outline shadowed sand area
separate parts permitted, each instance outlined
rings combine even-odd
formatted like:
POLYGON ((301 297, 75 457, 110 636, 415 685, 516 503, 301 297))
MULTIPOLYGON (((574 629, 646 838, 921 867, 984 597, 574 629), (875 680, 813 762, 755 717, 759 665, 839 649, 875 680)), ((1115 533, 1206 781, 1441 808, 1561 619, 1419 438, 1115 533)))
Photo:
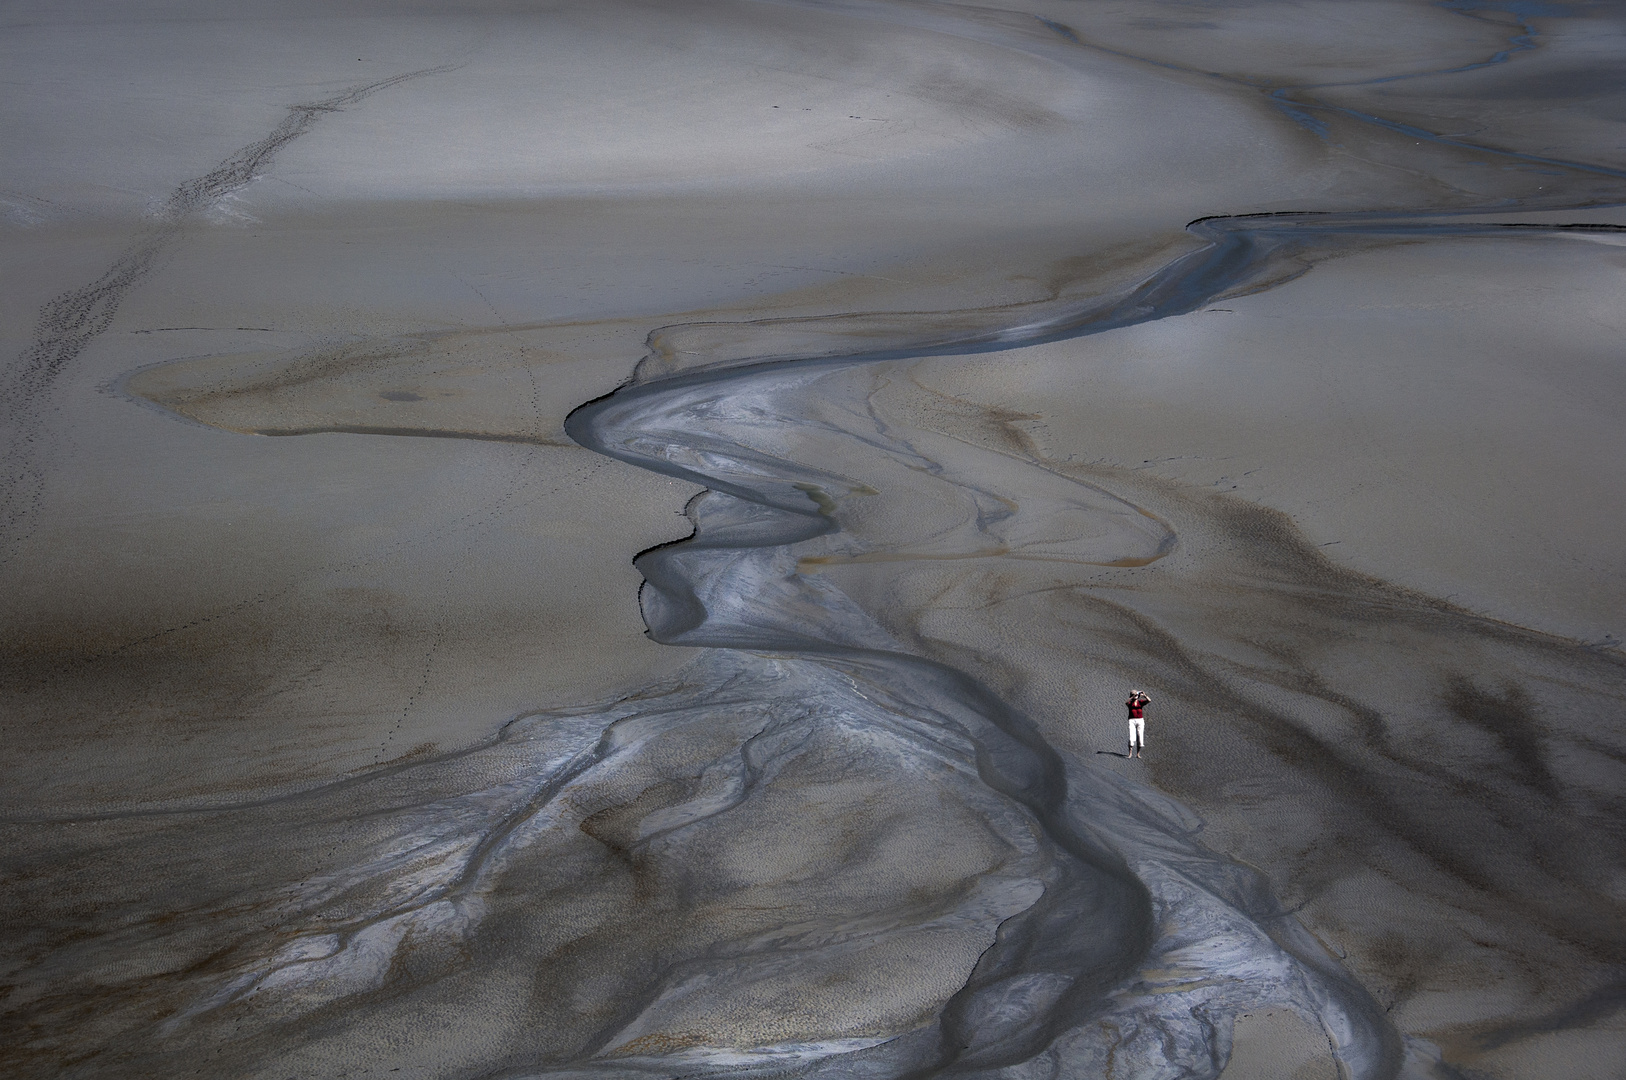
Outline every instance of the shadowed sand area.
POLYGON ((22 90, 1 109, 5 208, 0 815, 5 842, 0 1074, 22 1076, 822 1077, 1585 1078, 1612 1076, 1626 1051, 1626 689, 1619 295, 1626 271, 1620 22, 1611 8, 1489 2, 1005 4, 618 0, 544 5, 22 6, 0 38, 22 90), (1152 693, 1146 758, 1119 757, 1126 687, 1152 693))

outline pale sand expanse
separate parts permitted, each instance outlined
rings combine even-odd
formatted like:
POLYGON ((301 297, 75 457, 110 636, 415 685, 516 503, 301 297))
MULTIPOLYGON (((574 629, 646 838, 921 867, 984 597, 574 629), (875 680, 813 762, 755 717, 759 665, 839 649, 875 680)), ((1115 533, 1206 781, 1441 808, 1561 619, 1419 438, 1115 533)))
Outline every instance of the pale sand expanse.
POLYGON ((1240 1016, 1235 1027, 1232 1055, 1223 1074, 1226 1080, 1337 1080, 1337 1066, 1328 1053, 1324 1033, 1313 1028, 1295 1013, 1284 1010, 1240 1016))
MULTIPOLYGON (((20 887, 10 894, 8 1068, 23 1075, 165 1075, 207 1053, 224 1075, 333 1074, 377 1065, 435 1077, 577 1061, 606 1047, 742 1054, 758 1044, 916 1035, 972 975, 997 926, 1048 872, 975 783, 895 784, 843 734, 736 816, 700 829, 659 877, 627 869, 651 823, 748 756, 749 711, 592 775, 530 868, 488 894, 492 931, 413 945, 357 997, 330 986, 160 1029, 338 918, 399 887, 378 847, 416 843, 417 814, 526 780, 514 749, 447 757, 489 743, 515 717, 658 691, 709 692, 689 650, 647 639, 632 555, 690 532, 682 509, 699 487, 588 452, 564 435, 566 414, 640 374, 803 347, 886 345, 923 327, 1009 325, 1029 309, 1125 284, 1196 243, 1181 227, 1201 215, 1601 199, 1619 183, 1398 139, 1322 110, 1320 133, 1252 89, 1262 80, 1317 85, 1476 63, 1521 31, 1508 11, 1405 3, 1086 8, 1058 0, 972 9, 924 4, 604 3, 410 10, 377 4, 14 8, 0 51, 20 90, 0 104, 0 190, 4 353, 26 357, 39 310, 137 249, 151 257, 56 376, 10 398, 8 467, 43 477, 5 538, 3 812, 20 887), (868 963, 767 947, 762 991, 667 996, 652 971, 800 934, 846 935, 884 921, 868 963), (181 213, 165 209, 172 190, 272 132, 294 106, 413 71, 418 76, 327 111, 250 173, 181 213), (250 814, 108 817, 133 810, 258 803, 250 814), (354 880, 341 905, 299 891, 354 880), (769 324, 860 312, 880 319, 769 324)), ((790 429, 829 408, 830 427, 774 444, 783 457, 873 482, 837 519, 893 561, 815 567, 920 652, 959 664, 1027 711, 1059 750, 1169 791, 1207 819, 1206 844, 1253 866, 1409 1034, 1488 1076, 1595 1077, 1622 1045, 1609 992, 1621 893, 1607 818, 1619 807, 1616 664, 1622 599, 1619 467, 1618 245, 1549 238, 1394 245, 1329 262, 1289 285, 1148 325, 1013 352, 900 362, 772 399, 790 429), (1014 536, 1040 563, 996 556, 953 492, 851 440, 867 400, 971 485, 1030 507, 1014 536), (1122 498, 1173 530, 1173 553, 1141 570, 1093 568, 1077 536, 1122 498), (1319 678, 1372 708, 1398 696, 1401 751, 1373 752, 1311 685, 1319 678), (1154 688, 1153 743, 1146 767, 1109 760, 1125 681, 1154 688), (1085 584, 1135 595, 1140 623, 1092 622, 1069 605, 1085 584), (1371 785, 1355 793, 1283 733, 1311 731, 1371 785), (1385 799, 1451 833, 1443 856, 1372 808, 1385 799), (1360 574, 1569 641, 1490 630, 1360 574), (1392 635, 1361 611, 1374 595, 1409 612, 1392 635), (1548 711, 1547 693, 1602 729, 1593 737, 1548 711), (1258 670, 1220 685, 1191 674, 1227 665, 1258 670), (1462 675, 1438 719, 1442 671, 1462 675)), ((1542 22, 1541 84, 1493 71, 1315 92, 1356 109, 1394 108, 1552 156, 1619 157, 1606 99, 1614 26, 1594 15, 1542 22)), ((1335 1075, 1326 1032, 1290 1011, 1242 1012, 1228 1078, 1335 1075)))
POLYGON ((922 387, 1018 413, 1014 424, 1047 460, 1133 470, 1281 510, 1335 563, 1445 600, 1491 618, 1597 644, 1626 639, 1626 503, 1613 491, 1626 453, 1626 433, 1617 422, 1626 406, 1617 345, 1626 323, 1618 298, 1626 277, 1626 248, 1619 240, 1507 238, 1404 245, 1336 259, 1271 292, 1217 302, 1205 311, 1094 337, 967 360, 927 361, 911 372, 922 387))

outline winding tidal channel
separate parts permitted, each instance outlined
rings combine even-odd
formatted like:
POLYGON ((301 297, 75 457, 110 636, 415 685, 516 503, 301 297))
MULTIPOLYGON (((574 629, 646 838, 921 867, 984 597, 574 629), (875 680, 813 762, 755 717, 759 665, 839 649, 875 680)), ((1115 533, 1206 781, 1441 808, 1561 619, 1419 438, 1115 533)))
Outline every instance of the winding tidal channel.
MULTIPOLYGON (((996 560, 1134 576, 1181 546, 1181 524, 1079 476, 898 421, 883 394, 920 357, 998 352, 1162 319, 1295 278, 1317 260, 1358 246, 1440 238, 1491 241, 1529 227, 1375 215, 1273 215, 1194 223, 1202 245, 1116 295, 997 311, 775 322, 745 327, 672 326, 651 335, 651 353, 634 382, 573 412, 566 429, 583 447, 705 487, 687 508, 694 535, 640 555, 642 614, 655 641, 702 650, 677 678, 605 708, 530 715, 510 725, 496 746, 357 783, 431 791, 494 772, 499 779, 475 792, 390 813, 369 860, 301 886, 288 900, 293 938, 166 1023, 176 1032, 217 1010, 265 998, 302 1012, 379 991, 413 954, 520 947, 506 968, 552 935, 516 929, 576 904, 634 904, 643 925, 600 929, 571 945, 576 1051, 554 1065, 514 1065, 494 1075, 1123 1076, 1215 1077, 1227 1061, 1233 1017, 1278 1006, 1314 1019, 1349 1076, 1373 1079, 1433 1067, 1438 1051, 1406 1042, 1371 995, 1277 900, 1257 873, 1203 847, 1193 813, 1148 787, 1063 753, 977 677, 908 644, 834 583, 840 567, 867 569, 867 599, 914 566, 996 560), (607 857, 625 874, 591 869, 607 857)), ((1193 529, 1245 535, 1257 574, 1253 603, 1332 623, 1373 607, 1426 643, 1477 639, 1495 652, 1491 665, 1549 679, 1555 666, 1603 665, 1579 680, 1607 686, 1613 663, 1312 562, 1296 540, 1186 504, 1193 529)), ((1115 604, 1095 628, 1071 628, 1177 666, 1192 698, 1222 711, 1265 712, 1207 646, 1170 661, 1168 640, 1128 640, 1127 609, 1115 604)), ((1383 707, 1290 670, 1252 675, 1360 717, 1383 707)), ((1337 771, 1357 761, 1286 711, 1273 738, 1337 771)), ((1619 232, 1615 225, 1565 225, 1535 233, 1619 232)), ((1404 679, 1404 655, 1388 656, 1384 679, 1404 679)), ((1382 734, 1366 752, 1400 763, 1382 734)), ((1396 648, 1426 667, 1435 649, 1396 648)), ((1340 793, 1365 805, 1381 786, 1340 793)))
MULTIPOLYGON (((1620 828, 1592 826, 1619 808, 1626 673, 1616 641, 1590 645, 1500 620, 1336 563, 1284 515, 1225 492, 1160 478, 1099 445, 1092 459, 1051 450, 1039 415, 974 400, 942 372, 1062 347, 1089 365, 1093 339, 1172 323, 1310 282, 1330 266, 1407 251, 1613 250, 1626 228, 1606 219, 1626 175, 1611 167, 1425 128, 1338 94, 1512 68, 1537 46, 1542 4, 1432 4, 1505 38, 1498 51, 1391 74, 1264 80, 1093 38, 1083 17, 912 4, 812 4, 823 17, 874 20, 1087 70, 1100 56, 1243 93, 1310 145, 1343 148, 1367 138, 1375 171, 1427 174, 1423 196, 1372 201, 1383 209, 1254 212, 1199 218, 1158 249, 1048 295, 976 306, 675 320, 653 331, 629 381, 569 412, 562 433, 591 452, 703 490, 683 508, 693 534, 636 556, 647 636, 686 658, 651 686, 596 704, 527 711, 472 748, 407 753, 333 781, 265 795, 17 818, 12 825, 115 830, 100 849, 160 877, 196 863, 222 868, 214 891, 178 916, 153 901, 91 934, 63 933, 17 969, 51 1025, 106 1023, 107 1039, 76 1057, 50 1044, 71 1075, 154 1075, 197 1058, 208 1075, 431 1075, 452 1077, 1216 1078, 1228 1069, 1239 1019, 1278 1011, 1301 1018, 1322 1061, 1353 1080, 1472 1076, 1451 1061, 1613 1016, 1626 945, 1618 924, 1620 828), (1396 1022, 1405 987, 1442 972, 1475 994, 1496 983, 1430 937, 1433 916, 1449 908, 1462 937, 1523 971, 1568 948, 1599 965, 1515 1018, 1396 1022), (1043 712, 1049 678, 1077 670, 1112 695, 1138 684, 1154 690, 1152 757, 1168 772, 1136 775, 1043 712), (1453 185, 1471 168, 1510 170, 1504 194, 1453 185), (257 866, 243 838, 258 836, 300 855, 257 866), (1218 840, 1204 827, 1210 801, 1234 811, 1218 840), (193 957, 184 967, 152 959, 170 948, 193 957)), ((430 65, 312 104, 165 206, 159 223, 92 287, 54 299, 12 380, 7 541, 27 558, 52 481, 44 402, 201 209, 235 195, 327 115, 458 70, 430 65)), ((554 447, 538 433, 375 419, 305 405, 359 371, 373 382, 406 352, 289 349, 220 375, 214 352, 148 364, 100 384, 102 395, 199 428, 329 439, 415 434, 554 447)), ((420 387, 368 408, 416 407, 430 395, 420 387)), ((270 587, 218 618, 282 600, 270 587)))

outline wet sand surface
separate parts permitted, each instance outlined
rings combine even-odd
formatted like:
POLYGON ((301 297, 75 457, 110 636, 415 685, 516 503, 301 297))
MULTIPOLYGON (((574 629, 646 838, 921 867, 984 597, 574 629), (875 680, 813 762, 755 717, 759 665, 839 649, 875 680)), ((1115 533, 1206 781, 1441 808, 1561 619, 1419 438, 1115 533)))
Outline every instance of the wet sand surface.
POLYGON ((1610 1077, 1626 1053, 1626 695, 1621 331, 1626 259, 1620 17, 1611 8, 1515 3, 722 2, 615 3, 585 5, 19 5, 0 38, 19 89, 1 108, 5 275, 0 534, 0 831, 5 835, 0 1074, 21 1076, 828 1077, 1610 1077), (1131 685, 1152 694, 1146 758, 1125 760, 1120 700, 1131 685))

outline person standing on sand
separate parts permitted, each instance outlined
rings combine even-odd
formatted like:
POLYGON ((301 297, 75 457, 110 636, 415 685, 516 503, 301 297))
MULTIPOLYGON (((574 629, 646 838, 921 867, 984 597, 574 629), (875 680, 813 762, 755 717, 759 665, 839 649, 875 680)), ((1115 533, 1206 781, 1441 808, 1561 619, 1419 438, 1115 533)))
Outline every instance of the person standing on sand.
POLYGON ((1129 730, 1129 758, 1139 757, 1144 747, 1144 736, 1145 726, 1144 711, 1150 697, 1140 690, 1131 690, 1126 705, 1128 710, 1129 730))

